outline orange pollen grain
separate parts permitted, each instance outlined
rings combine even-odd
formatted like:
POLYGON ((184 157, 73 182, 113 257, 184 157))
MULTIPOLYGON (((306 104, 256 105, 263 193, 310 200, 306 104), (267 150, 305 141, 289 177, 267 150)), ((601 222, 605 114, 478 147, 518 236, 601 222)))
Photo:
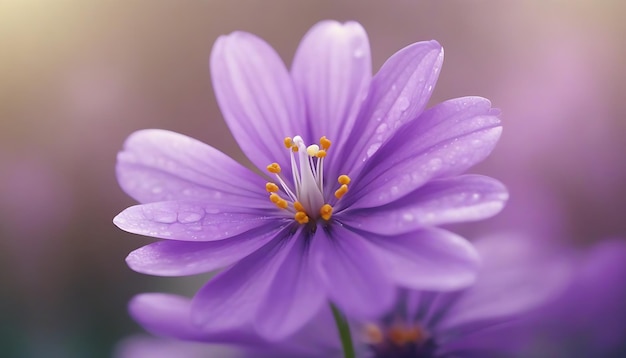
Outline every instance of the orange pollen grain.
POLYGON ((281 169, 278 163, 273 163, 267 166, 267 168, 268 172, 275 174, 279 174, 281 171, 281 169))
POLYGON ((334 194, 337 199, 341 199, 347 192, 348 191, 348 187, 346 184, 342 184, 340 188, 335 191, 335 194, 334 194))
POLYGON ((331 205, 327 204, 324 204, 320 209, 320 213, 321 217, 325 220, 329 220, 331 217, 333 209, 331 205))
POLYGON ((299 211, 295 213, 294 218, 297 222, 301 224, 305 224, 309 222, 309 218, 306 213, 302 211, 299 211))
POLYGON ((290 148, 291 148, 293 144, 292 139, 291 137, 285 137, 284 139, 284 143, 285 147, 289 149, 290 148))
POLYGON ((301 203, 297 201, 295 201, 293 205, 294 205, 294 209, 299 212, 305 212, 305 209, 301 203))
POLYGON ((327 136, 322 136, 320 139, 320 146, 321 146, 323 150, 328 150, 331 145, 331 141, 330 140, 325 137, 327 136))
POLYGON ((345 175, 340 175, 338 178, 338 183, 344 185, 348 185, 351 181, 350 177, 349 176, 344 174, 345 175))
POLYGON ((276 192, 280 189, 279 188, 275 183, 268 182, 267 184, 266 182, 266 190, 271 193, 276 192))

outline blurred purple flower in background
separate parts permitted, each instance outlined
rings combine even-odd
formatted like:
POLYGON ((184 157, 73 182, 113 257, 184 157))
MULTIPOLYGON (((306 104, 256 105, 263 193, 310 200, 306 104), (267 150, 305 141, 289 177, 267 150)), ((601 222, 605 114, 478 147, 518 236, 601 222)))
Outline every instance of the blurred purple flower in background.
MULTIPOLYGON (((494 336, 500 338, 498 329, 501 325, 517 319, 549 301, 562 292, 571 279, 572 252, 545 244, 524 236, 508 235, 495 235, 476 242, 476 247, 484 261, 475 285, 467 289, 452 292, 414 291, 402 290, 395 307, 381 319, 371 322, 355 322, 355 339, 358 343, 359 356, 383 358, 474 357, 503 357, 511 351, 505 342, 511 342, 515 348, 527 332, 517 332, 504 341, 504 346, 494 342, 494 336)), ((341 353, 332 320, 322 315, 294 336, 269 346, 248 330, 216 333, 206 333, 199 327, 193 326, 189 301, 175 296, 155 293, 137 296, 130 304, 131 315, 149 331, 159 336, 199 342, 216 343, 229 343, 239 348, 222 357, 340 357, 341 353)), ((120 349, 119 357, 126 357, 129 352, 147 352, 166 341, 156 340, 142 340, 125 343, 120 349)), ((189 351, 189 357, 196 357, 190 352, 201 352, 201 346, 177 344, 179 355, 189 351)), ((203 357, 210 357, 216 347, 205 344, 203 357)))
POLYGON ((485 346, 497 346, 506 341, 511 354, 520 357, 550 358, 555 357, 577 358, 596 357, 618 358, 626 356, 626 286, 626 243, 622 237, 604 240, 581 252, 575 261, 576 269, 572 271, 574 278, 560 295, 547 304, 500 329, 490 342, 483 342, 485 346))
POLYGON ((294 332, 319 312, 329 300, 350 317, 373 318, 390 308, 395 298, 395 285, 414 289, 453 290, 472 284, 479 259, 471 245, 461 237, 432 226, 487 218, 499 212, 508 196, 503 185, 490 177, 460 174, 487 156, 502 133, 497 113, 486 99, 475 97, 452 99, 425 111, 443 60, 443 48, 435 41, 414 43, 395 53, 372 78, 368 38, 360 24, 326 21, 315 25, 301 41, 290 74, 273 48, 252 34, 237 32, 217 39, 211 57, 211 73, 218 103, 233 135, 254 166, 270 171, 270 182, 208 145, 172 132, 156 130, 139 131, 130 136, 118 157, 117 174, 121 188, 143 205, 128 208, 115 218, 115 224, 126 231, 166 239, 131 252, 126 261, 137 272, 166 276, 190 275, 227 267, 199 291, 191 304, 195 324, 206 330, 227 331, 254 321, 256 330, 265 337, 278 339, 294 332))

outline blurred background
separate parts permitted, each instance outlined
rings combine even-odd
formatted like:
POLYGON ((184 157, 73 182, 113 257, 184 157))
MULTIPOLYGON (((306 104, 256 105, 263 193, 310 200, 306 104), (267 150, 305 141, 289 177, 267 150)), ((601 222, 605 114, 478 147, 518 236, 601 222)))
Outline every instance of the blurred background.
POLYGON ((164 128, 195 137, 243 161, 242 155, 223 122, 210 83, 207 58, 217 36, 242 29, 266 38, 289 64, 301 37, 319 19, 358 20, 369 33, 375 70, 397 50, 414 41, 436 39, 445 47, 446 59, 432 103, 459 96, 478 95, 489 98, 503 112, 504 134, 492 157, 472 171, 498 178, 511 188, 510 206, 497 218, 461 228, 471 239, 495 230, 515 230, 583 248, 612 235, 626 237, 626 75, 625 6, 620 1, 549 1, 504 2, 495 0, 470 2, 432 1, 216 1, 64 1, 0 0, 0 289, 0 355, 8 357, 109 357, 117 340, 142 330, 127 316, 126 303, 136 293, 150 291, 193 292, 204 278, 167 279, 136 274, 124 265, 127 253, 151 240, 119 231, 111 222, 116 213, 135 203, 118 188, 114 172, 116 154, 128 134, 143 128, 164 128))

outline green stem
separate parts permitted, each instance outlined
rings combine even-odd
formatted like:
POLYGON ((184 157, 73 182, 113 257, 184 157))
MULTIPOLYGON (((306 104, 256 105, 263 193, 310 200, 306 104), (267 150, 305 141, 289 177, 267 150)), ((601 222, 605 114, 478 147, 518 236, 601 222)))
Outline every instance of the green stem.
POLYGON ((351 335, 350 330, 349 324, 344 316, 335 305, 331 303, 330 304, 332 311, 338 330, 344 354, 344 358, 355 358, 355 353, 351 335))

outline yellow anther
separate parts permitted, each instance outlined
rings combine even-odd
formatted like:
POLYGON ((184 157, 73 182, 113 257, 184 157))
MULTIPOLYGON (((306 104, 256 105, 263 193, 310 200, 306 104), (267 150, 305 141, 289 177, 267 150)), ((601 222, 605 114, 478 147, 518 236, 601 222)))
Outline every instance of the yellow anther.
POLYGON ((291 137, 285 137, 284 139, 284 143, 285 147, 289 149, 290 148, 291 148, 293 144, 292 139, 291 137))
POLYGON ((309 222, 309 218, 306 213, 302 211, 298 211, 297 213, 296 211, 294 218, 297 222, 301 224, 305 224, 309 222))
POLYGON ((403 325, 395 325, 390 328, 387 334, 390 341, 394 343, 396 346, 400 346, 404 345, 408 343, 418 343, 424 341, 426 338, 426 333, 419 327, 407 327, 403 325))
POLYGON ((298 146, 294 144, 291 146, 292 151, 294 152, 298 152, 299 150, 298 146))
POLYGON ((279 189, 279 187, 275 184, 271 182, 267 182, 269 183, 266 183, 266 188, 267 192, 273 193, 278 191, 279 189))
POLYGON ((275 205, 281 209, 287 209, 288 207, 288 202, 285 200, 281 198, 275 205))
POLYGON ((327 157, 326 156, 326 151, 322 149, 317 152, 316 157, 321 158, 327 157))
POLYGON ((399 327, 393 327, 389 329, 388 334, 387 334, 391 342, 392 342, 397 346, 401 346, 409 342, 407 338, 406 333, 403 328, 399 327))
POLYGON ((344 174, 345 175, 340 175, 338 178, 338 183, 344 185, 348 185, 351 181, 350 177, 349 176, 344 174))
POLYGON ((271 202, 281 209, 286 209, 288 206, 288 202, 280 197, 278 194, 274 193, 272 193, 269 198, 271 202))
POLYGON ((282 200, 278 194, 272 193, 269 197, 270 201, 275 204, 282 200))
POLYGON ((321 217, 325 220, 329 220, 331 217, 333 209, 331 205, 327 204, 324 204, 320 209, 320 213, 321 217))
POLYGON ((330 140, 325 137, 327 136, 322 136, 320 139, 320 145, 323 150, 328 150, 331 145, 331 141, 330 140))
POLYGON ((335 191, 335 196, 337 199, 341 199, 347 192, 348 191, 348 187, 346 184, 342 184, 340 188, 335 191))
POLYGON ((269 172, 275 174, 277 174, 281 172, 281 169, 278 163, 273 163, 267 166, 268 173, 269 172))
POLYGON ((378 325, 370 323, 365 326, 364 329, 365 336, 367 343, 375 345, 378 344, 382 343, 384 339, 384 335, 382 330, 378 325))
POLYGON ((293 205, 294 205, 294 209, 299 212, 305 212, 305 209, 301 203, 297 201, 295 201, 293 205))
POLYGON ((312 157, 316 156, 319 151, 320 150, 318 145, 314 144, 307 146, 307 154, 312 157))

